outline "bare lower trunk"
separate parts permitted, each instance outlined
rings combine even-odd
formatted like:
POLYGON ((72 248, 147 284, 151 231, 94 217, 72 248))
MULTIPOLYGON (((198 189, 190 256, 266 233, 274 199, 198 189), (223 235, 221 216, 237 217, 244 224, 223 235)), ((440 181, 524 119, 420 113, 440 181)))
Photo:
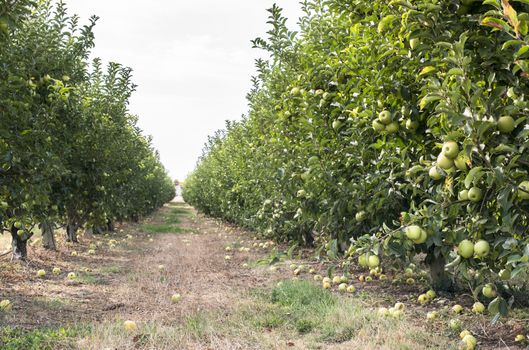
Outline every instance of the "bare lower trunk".
POLYGON ((432 286, 435 290, 446 291, 451 291, 453 288, 453 282, 450 277, 445 268, 446 261, 441 257, 431 257, 426 259, 426 261, 430 268, 430 273, 432 282, 432 286))
POLYGON ((52 250, 56 250, 56 243, 54 235, 54 224, 49 221, 46 220, 41 223, 41 228, 43 243, 43 247, 46 249, 52 250))
POLYGON ((109 220, 107 223, 107 230, 110 232, 114 232, 115 230, 114 224, 113 221, 109 220))
POLYGON ((27 256, 27 241, 30 237, 24 237, 28 234, 26 234, 23 236, 18 235, 18 233, 19 229, 18 229, 13 226, 11 229, 12 243, 12 259, 17 260, 26 260, 27 256))
POLYGON ((77 225, 75 224, 70 224, 72 223, 68 224, 67 223, 66 229, 67 237, 67 241, 76 243, 78 242, 77 235, 77 225))

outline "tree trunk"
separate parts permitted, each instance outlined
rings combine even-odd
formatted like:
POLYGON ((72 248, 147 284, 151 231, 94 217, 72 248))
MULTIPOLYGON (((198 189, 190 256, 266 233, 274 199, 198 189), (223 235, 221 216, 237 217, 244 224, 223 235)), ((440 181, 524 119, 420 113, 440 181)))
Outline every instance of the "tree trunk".
POLYGON ((66 225, 67 240, 68 242, 72 242, 76 243, 78 242, 77 237, 77 226, 74 224, 70 223, 66 225))
POLYGON ((27 235, 27 234, 21 237, 18 234, 19 229, 18 229, 13 226, 11 229, 12 243, 12 259, 17 260, 26 260, 27 256, 27 240, 28 240, 30 236, 28 237, 23 237, 27 235))
POLYGON ((107 226, 107 230, 110 232, 114 232, 115 230, 114 224, 113 221, 109 220, 108 219, 107 226))
POLYGON ((43 247, 46 249, 52 250, 56 250, 56 244, 54 234, 54 224, 51 222, 46 220, 41 223, 41 228, 43 243, 43 247))
POLYGON ((453 282, 445 269, 446 262, 444 258, 440 257, 436 258, 428 254, 426 261, 430 268, 430 273, 432 282, 432 286, 435 290, 446 291, 451 291, 453 288, 453 282))

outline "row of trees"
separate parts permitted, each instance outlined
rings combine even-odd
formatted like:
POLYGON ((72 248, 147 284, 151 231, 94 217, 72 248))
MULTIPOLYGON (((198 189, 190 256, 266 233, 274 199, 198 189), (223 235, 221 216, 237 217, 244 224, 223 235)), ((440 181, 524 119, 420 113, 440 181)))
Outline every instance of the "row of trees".
POLYGON ((491 310, 497 312, 506 310, 505 298, 513 295, 515 286, 504 282, 511 276, 527 276, 529 265, 529 35, 529 6, 527 1, 504 0, 338 1, 307 0, 303 4, 305 15, 300 19, 301 34, 289 31, 279 8, 271 8, 269 39, 255 39, 254 45, 269 52, 269 61, 257 60, 258 76, 248 97, 250 108, 248 116, 239 122, 228 123, 226 129, 211 137, 195 170, 184 183, 184 199, 207 213, 252 228, 279 240, 315 244, 332 256, 343 253, 386 255, 408 261, 423 252, 430 267, 434 288, 452 290, 456 279, 463 278, 476 288, 491 280, 500 296, 491 303, 491 310))
POLYGON ((113 62, 105 70, 98 59, 89 62, 90 49, 94 46, 93 28, 97 19, 93 16, 87 26, 79 26, 77 16, 68 16, 63 2, 16 0, 9 0, 0 2, 0 229, 12 235, 13 257, 26 258, 26 244, 38 227, 42 228, 44 247, 55 248, 53 231, 57 224, 66 226, 69 241, 77 242, 76 233, 80 227, 93 228, 110 225, 116 220, 135 219, 152 211, 174 197, 174 187, 150 142, 136 125, 137 118, 127 111, 128 100, 135 87, 131 80, 131 70, 113 62))

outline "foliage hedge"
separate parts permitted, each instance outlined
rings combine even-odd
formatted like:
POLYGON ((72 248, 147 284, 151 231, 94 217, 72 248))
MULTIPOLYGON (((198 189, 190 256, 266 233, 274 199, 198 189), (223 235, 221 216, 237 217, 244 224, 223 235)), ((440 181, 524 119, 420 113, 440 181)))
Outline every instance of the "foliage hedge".
POLYGON ((227 123, 226 129, 210 137, 195 170, 184 183, 184 199, 204 212, 250 228, 281 241, 292 241, 318 246, 331 257, 344 253, 349 255, 374 254, 396 257, 407 261, 422 252, 431 268, 433 286, 444 289, 453 288, 455 279, 464 278, 476 289, 486 282, 494 282, 500 296, 491 303, 491 311, 503 310, 512 288, 499 276, 527 277, 529 253, 529 123, 529 1, 471 0, 318 1, 308 0, 303 3, 304 15, 300 20, 300 33, 290 32, 278 6, 269 10, 271 28, 266 39, 255 39, 254 46, 269 51, 270 59, 257 61, 258 75, 248 96, 250 112, 240 121, 227 123), (490 252, 467 254, 457 246, 464 240, 490 248, 490 252), (417 226, 427 235, 418 239, 410 233, 417 226), (475 187, 469 200, 467 191, 475 187))
POLYGON ((136 125, 137 118, 128 112, 128 100, 135 87, 131 80, 131 70, 116 63, 110 63, 106 71, 98 58, 91 63, 88 58, 94 43, 93 30, 97 17, 91 18, 88 25, 80 26, 77 16, 69 16, 63 2, 18 0, 0 2, 0 228, 13 236, 13 256, 23 258, 26 254, 26 243, 38 226, 48 233, 57 224, 68 226, 68 239, 75 241, 78 227, 96 228, 118 220, 134 218, 147 214, 174 197, 174 186, 151 143, 136 125))

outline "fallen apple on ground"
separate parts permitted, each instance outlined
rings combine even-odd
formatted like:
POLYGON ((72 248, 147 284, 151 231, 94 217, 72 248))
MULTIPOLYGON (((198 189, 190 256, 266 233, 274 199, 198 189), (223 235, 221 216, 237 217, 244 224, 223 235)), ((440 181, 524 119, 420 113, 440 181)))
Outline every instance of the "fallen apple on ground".
POLYGON ((171 296, 171 301, 172 303, 176 303, 180 301, 181 299, 181 295, 177 293, 176 293, 171 296))
POLYGON ((128 320, 123 323, 123 325, 125 330, 131 332, 136 330, 137 329, 137 325, 136 322, 129 320, 128 320))
POLYGON ((0 302, 0 310, 6 312, 10 311, 12 308, 12 302, 11 304, 10 300, 5 299, 1 301, 0 302))

